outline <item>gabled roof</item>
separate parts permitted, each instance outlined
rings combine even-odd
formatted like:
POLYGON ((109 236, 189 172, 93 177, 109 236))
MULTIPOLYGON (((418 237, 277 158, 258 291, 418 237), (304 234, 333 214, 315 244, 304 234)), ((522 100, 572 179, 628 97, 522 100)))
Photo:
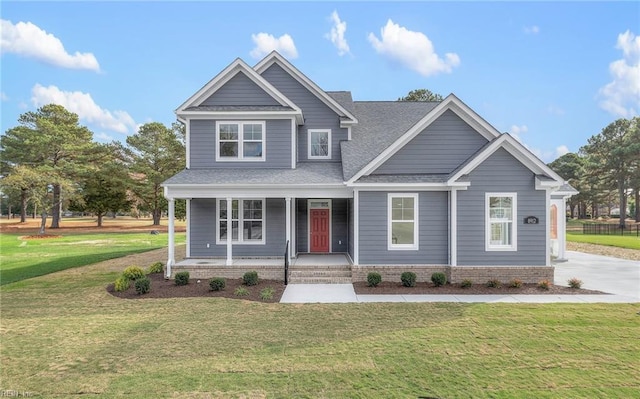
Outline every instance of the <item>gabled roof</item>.
POLYGON ((294 66, 276 51, 273 51, 254 66, 254 70, 260 75, 272 65, 276 63, 308 90, 317 97, 331 109, 342 117, 348 118, 341 122, 347 125, 353 125, 358 123, 357 118, 337 101, 329 95, 301 72, 294 66))
POLYGON ((242 60, 238 58, 229 65, 175 110, 178 117, 186 111, 196 111, 218 112, 214 110, 205 109, 205 107, 199 107, 202 103, 235 76, 239 73, 243 73, 251 80, 281 105, 287 109, 296 111, 299 115, 299 121, 303 121, 301 109, 242 60))
POLYGON ((500 148, 504 149, 513 156, 536 175, 536 184, 541 188, 548 187, 552 188, 561 186, 564 182, 562 178, 517 140, 508 134, 504 133, 497 137, 478 151, 449 175, 448 183, 452 184, 471 172, 500 148))
MULTIPOLYGON (((452 93, 442 101, 438 103, 410 102, 394 102, 398 104, 412 104, 422 107, 422 112, 418 114, 419 120, 410 119, 415 122, 404 130, 401 125, 388 126, 392 130, 402 135, 396 136, 394 142, 383 140, 376 144, 376 149, 364 154, 365 162, 359 162, 358 170, 353 171, 353 165, 349 165, 345 170, 345 178, 350 184, 363 176, 371 173, 435 121, 448 110, 452 111, 489 141, 501 135, 498 131, 452 93), (371 157, 372 152, 376 153, 371 157)), ((384 109, 385 116, 377 115, 385 120, 392 115, 384 109)), ((388 101, 385 106, 392 108, 394 103, 388 101)), ((397 117, 392 119, 396 122, 400 122, 397 117)), ((404 105, 400 105, 396 107, 409 107, 404 105)))

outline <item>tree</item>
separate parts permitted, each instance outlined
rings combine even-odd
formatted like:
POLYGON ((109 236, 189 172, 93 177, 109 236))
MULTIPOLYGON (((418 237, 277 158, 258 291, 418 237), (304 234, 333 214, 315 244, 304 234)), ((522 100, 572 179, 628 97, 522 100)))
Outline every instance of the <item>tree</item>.
POLYGON ((562 177, 573 187, 577 189, 580 193, 571 197, 569 200, 569 204, 571 217, 574 217, 575 213, 575 208, 579 205, 581 201, 584 203, 586 192, 583 192, 584 180, 583 182, 584 172, 584 165, 585 161, 583 157, 575 153, 566 153, 549 164, 548 166, 562 177))
POLYGON ((404 97, 398 98, 398 101, 411 101, 432 102, 441 102, 443 99, 442 95, 434 93, 427 89, 415 89, 417 90, 412 90, 404 97))
POLYGON ((175 122, 170 129, 158 122, 153 122, 142 125, 136 134, 127 138, 131 160, 131 176, 133 180, 132 189, 136 196, 146 208, 152 212, 154 225, 159 225, 162 212, 167 207, 167 203, 162 194, 161 183, 185 167, 184 125, 175 122))
MULTIPOLYGON (((0 139, 0 157, 3 163, 2 169, 11 174, 11 170, 19 165, 26 166, 34 166, 47 168, 48 181, 51 185, 51 203, 42 205, 51 207, 52 219, 51 228, 59 228, 60 212, 63 190, 58 181, 67 182, 73 180, 90 165, 87 161, 88 154, 95 149, 92 132, 84 126, 79 126, 77 114, 68 111, 62 106, 54 104, 48 104, 34 112, 30 112, 20 115, 18 121, 20 125, 10 129, 0 139)), ((68 184, 65 196, 70 197, 75 186, 68 184)), ((22 221, 27 207, 23 206, 22 221)))
POLYGON ((613 122, 603 129, 601 133, 593 136, 588 140, 588 144, 581 149, 588 157, 587 168, 593 175, 597 175, 604 184, 610 183, 615 184, 618 193, 620 209, 620 226, 624 229, 627 204, 626 190, 631 186, 631 180, 635 175, 640 162, 640 118, 636 117, 630 120, 620 119, 613 122))

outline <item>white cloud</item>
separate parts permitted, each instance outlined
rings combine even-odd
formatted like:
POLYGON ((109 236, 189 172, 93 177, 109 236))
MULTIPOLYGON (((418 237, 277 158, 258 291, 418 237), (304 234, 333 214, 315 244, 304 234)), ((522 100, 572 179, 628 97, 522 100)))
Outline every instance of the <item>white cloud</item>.
POLYGON ((570 152, 566 145, 562 145, 558 146, 555 150, 542 150, 538 148, 534 148, 530 146, 524 142, 523 137, 529 131, 527 125, 513 125, 508 129, 509 134, 517 140, 526 148, 530 151, 537 157, 546 163, 552 161, 560 156, 570 152))
POLYGON ((558 106, 552 104, 547 107, 547 112, 552 115, 561 116, 562 116, 565 114, 565 110, 562 108, 558 106))
POLYGON ((255 58, 261 58, 275 50, 277 51, 285 57, 290 59, 294 59, 298 57, 298 53, 293 40, 289 34, 285 34, 277 38, 270 34, 264 33, 260 33, 256 34, 252 34, 252 39, 256 46, 255 48, 251 50, 250 55, 255 58))
POLYGON ((533 26, 527 26, 523 27, 523 29, 524 33, 529 34, 537 34, 540 32, 540 28, 536 25, 531 25, 533 26))
POLYGON ((556 158, 564 155, 570 152, 567 146, 565 145, 561 145, 557 147, 556 148, 556 158))
POLYGON ((9 99, 9 98, 6 94, 6 93, 2 91, 1 93, 0 91, 0 100, 3 101, 8 101, 9 99))
POLYGON ((421 32, 411 31, 394 23, 390 18, 381 30, 381 37, 379 40, 373 33, 369 33, 368 39, 373 47, 378 53, 398 62, 424 76, 434 75, 440 73, 451 73, 453 68, 460 64, 460 57, 455 53, 446 53, 443 59, 437 54, 431 41, 426 35, 421 32))
POLYGON ((324 36, 331 41, 337 49, 340 56, 350 53, 350 49, 347 41, 344 36, 347 28, 347 24, 346 21, 341 21, 339 16, 336 10, 334 10, 330 17, 330 19, 333 25, 332 26, 330 32, 324 36))
POLYGON ((114 137, 108 134, 103 132, 99 132, 94 134, 94 138, 103 142, 110 142, 115 140, 114 137))
POLYGON ((19 22, 15 25, 9 20, 0 20, 1 35, 0 46, 2 53, 13 53, 26 57, 36 59, 55 66, 72 69, 86 69, 96 71, 100 70, 98 62, 93 53, 84 53, 76 52, 72 55, 66 51, 61 41, 52 34, 46 32, 31 22, 19 22))
POLYGON ((127 112, 119 110, 111 111, 102 108, 95 103, 90 94, 77 91, 72 92, 68 91, 62 91, 57 87, 52 85, 45 87, 37 83, 32 89, 32 95, 31 102, 37 107, 48 104, 53 103, 61 105, 71 112, 78 114, 80 119, 106 130, 124 134, 135 132, 137 128, 137 124, 127 112))
POLYGON ((516 139, 522 143, 522 140, 521 135, 527 132, 528 132, 528 127, 525 125, 519 125, 521 126, 516 125, 512 125, 509 130, 509 133, 516 139))
POLYGON ((599 90, 600 103, 600 107, 615 116, 620 117, 632 117, 639 114, 640 108, 640 36, 636 36, 628 30, 618 35, 616 48, 622 50, 623 58, 612 62, 609 66, 609 71, 614 79, 599 90))

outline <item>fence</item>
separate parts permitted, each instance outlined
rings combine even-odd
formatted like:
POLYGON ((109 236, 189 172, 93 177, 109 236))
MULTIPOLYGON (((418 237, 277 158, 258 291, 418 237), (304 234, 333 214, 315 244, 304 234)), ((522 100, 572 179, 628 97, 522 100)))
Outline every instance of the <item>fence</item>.
POLYGON ((633 235, 640 236, 640 225, 628 225, 622 226, 618 224, 589 223, 588 223, 584 223, 583 226, 583 234, 600 235, 633 235))

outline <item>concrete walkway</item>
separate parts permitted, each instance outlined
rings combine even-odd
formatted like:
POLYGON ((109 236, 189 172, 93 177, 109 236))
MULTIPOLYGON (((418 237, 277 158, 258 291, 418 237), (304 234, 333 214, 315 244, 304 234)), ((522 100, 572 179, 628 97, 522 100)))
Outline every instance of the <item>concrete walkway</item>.
POLYGON ((569 261, 555 264, 555 285, 567 285, 567 279, 575 277, 584 282, 583 288, 606 292, 613 295, 356 295, 352 284, 292 284, 288 285, 281 299, 281 303, 346 303, 369 302, 452 302, 475 303, 483 302, 491 303, 640 303, 640 262, 631 261, 570 251, 567 253, 569 261))

